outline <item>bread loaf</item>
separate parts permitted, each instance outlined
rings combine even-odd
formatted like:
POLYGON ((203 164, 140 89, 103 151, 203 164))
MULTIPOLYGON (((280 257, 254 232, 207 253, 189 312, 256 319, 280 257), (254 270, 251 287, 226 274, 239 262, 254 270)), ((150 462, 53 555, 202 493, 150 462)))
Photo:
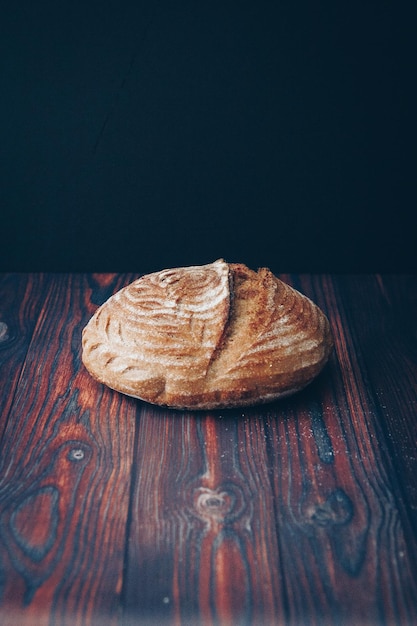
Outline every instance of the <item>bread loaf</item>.
POLYGON ((210 409, 252 405, 271 401, 302 389, 315 378, 327 361, 333 345, 329 323, 326 317, 312 301, 277 278, 266 267, 254 272, 242 264, 230 264, 219 260, 208 265, 169 269, 143 276, 109 298, 96 312, 83 331, 83 361, 87 369, 96 380, 118 391, 154 404, 183 409, 210 409))

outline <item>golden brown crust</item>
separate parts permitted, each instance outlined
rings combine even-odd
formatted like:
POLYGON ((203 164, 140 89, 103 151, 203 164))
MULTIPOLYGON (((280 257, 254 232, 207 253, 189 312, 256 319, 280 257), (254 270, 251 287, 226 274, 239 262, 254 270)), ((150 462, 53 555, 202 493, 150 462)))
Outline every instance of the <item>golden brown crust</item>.
POLYGON ((270 401, 295 392, 304 387, 318 374, 328 359, 333 343, 328 320, 318 307, 307 298, 277 278, 266 267, 254 272, 242 264, 229 264, 220 260, 208 265, 168 270, 144 276, 116 294, 100 307, 83 331, 83 362, 93 377, 116 390, 155 404, 186 409, 207 409, 251 405, 270 401))

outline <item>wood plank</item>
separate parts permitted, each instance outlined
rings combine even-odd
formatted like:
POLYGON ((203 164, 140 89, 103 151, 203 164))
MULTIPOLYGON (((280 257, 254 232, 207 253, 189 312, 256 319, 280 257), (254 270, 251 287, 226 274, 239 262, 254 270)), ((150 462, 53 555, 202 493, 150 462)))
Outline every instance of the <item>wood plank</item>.
POLYGON ((417 432, 417 421, 415 417, 417 409, 417 276, 382 275, 363 280, 344 278, 341 284, 340 292, 344 302, 351 302, 350 308, 345 305, 347 316, 346 321, 351 330, 352 347, 357 355, 363 375, 374 403, 378 408, 378 426, 386 441, 386 453, 393 464, 393 470, 398 477, 397 496, 406 501, 401 510, 406 511, 417 529, 417 456, 416 452, 417 432))
POLYGON ((121 285, 123 277, 51 275, 42 288, 34 284, 32 294, 42 305, 13 400, 0 448, 0 601, 0 620, 2 624, 112 624, 118 621, 125 551, 125 538, 137 404, 94 383, 80 363, 80 341, 82 328, 98 304, 121 285))
MULTIPOLYGON (((380 598, 380 619, 397 623, 415 623, 417 619, 416 585, 417 563, 417 526, 412 522, 410 502, 404 499, 403 490, 415 484, 415 475, 404 473, 404 467, 398 466, 392 453, 402 435, 391 437, 386 428, 383 404, 379 401, 380 386, 395 399, 392 404, 396 414, 410 424, 415 424, 415 404, 409 402, 406 396, 396 395, 397 388, 407 387, 406 369, 411 363, 406 357, 399 335, 386 339, 392 316, 383 305, 375 290, 377 282, 374 276, 340 276, 332 280, 332 288, 339 312, 338 326, 346 341, 337 341, 337 352, 343 386, 337 396, 346 399, 359 452, 356 458, 360 462, 365 473, 364 480, 373 491, 377 507, 370 518, 371 528, 370 538, 375 543, 377 558, 375 575, 380 578, 375 589, 375 599, 380 598)), ((407 295, 404 290, 401 297, 402 307, 407 308, 407 295)), ((416 438, 408 440, 408 449, 416 449, 416 438)), ((416 394, 417 390, 415 384, 411 394, 416 394)), ((417 372, 414 361, 414 379, 417 372)))
POLYGON ((316 382, 300 394, 274 405, 237 412, 209 413, 176 413, 143 406, 135 455, 136 465, 125 592, 126 623, 134 623, 137 617, 152 623, 257 624, 381 624, 385 623, 412 624, 416 617, 416 536, 398 507, 397 476, 391 463, 384 434, 378 426, 379 411, 364 375, 347 319, 355 327, 363 322, 351 300, 341 295, 343 282, 339 277, 293 277, 294 284, 327 310, 335 333, 336 349, 330 364, 316 382))
POLYGON ((41 309, 41 300, 36 296, 42 291, 45 278, 40 274, 1 274, 0 277, 0 410, 0 438, 7 422, 8 416, 15 392, 24 363, 38 316, 41 309))
POLYGON ((182 413, 144 407, 141 416, 137 452, 138 472, 135 485, 127 576, 125 607, 134 624, 135 617, 163 624, 165 619, 178 623, 192 623, 197 618, 208 624, 220 620, 222 624, 236 624, 254 614, 259 621, 276 618, 280 613, 278 590, 281 584, 277 568, 278 551, 272 497, 269 481, 263 421, 255 416, 251 419, 230 413, 182 413))

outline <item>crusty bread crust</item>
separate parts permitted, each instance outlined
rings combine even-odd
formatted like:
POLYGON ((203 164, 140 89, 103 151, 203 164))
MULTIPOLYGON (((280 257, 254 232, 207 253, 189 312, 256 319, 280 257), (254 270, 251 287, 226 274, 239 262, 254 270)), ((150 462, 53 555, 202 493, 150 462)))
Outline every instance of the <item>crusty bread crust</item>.
POLYGON ((209 265, 165 270, 144 276, 118 292, 100 307, 83 331, 83 361, 90 374, 97 380, 118 391, 154 404, 184 409, 212 409, 251 405, 268 402, 302 389, 316 377, 327 361, 333 346, 330 325, 325 315, 311 300, 277 278, 266 267, 254 272, 242 264, 230 264, 219 260, 209 265))

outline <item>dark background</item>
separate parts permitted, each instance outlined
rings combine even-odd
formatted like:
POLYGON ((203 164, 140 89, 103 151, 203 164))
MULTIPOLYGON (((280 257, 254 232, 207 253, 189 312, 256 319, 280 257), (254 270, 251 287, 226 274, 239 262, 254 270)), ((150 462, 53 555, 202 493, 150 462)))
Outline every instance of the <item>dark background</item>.
POLYGON ((416 2, 302 2, 279 0, 272 2, 173 2, 113 0, 15 1, 0 11, 0 40, 2 72, 1 200, 1 271, 120 271, 147 272, 173 266, 206 263, 220 257, 255 267, 266 265, 276 272, 318 272, 417 271, 416 238, 415 48, 416 2))

